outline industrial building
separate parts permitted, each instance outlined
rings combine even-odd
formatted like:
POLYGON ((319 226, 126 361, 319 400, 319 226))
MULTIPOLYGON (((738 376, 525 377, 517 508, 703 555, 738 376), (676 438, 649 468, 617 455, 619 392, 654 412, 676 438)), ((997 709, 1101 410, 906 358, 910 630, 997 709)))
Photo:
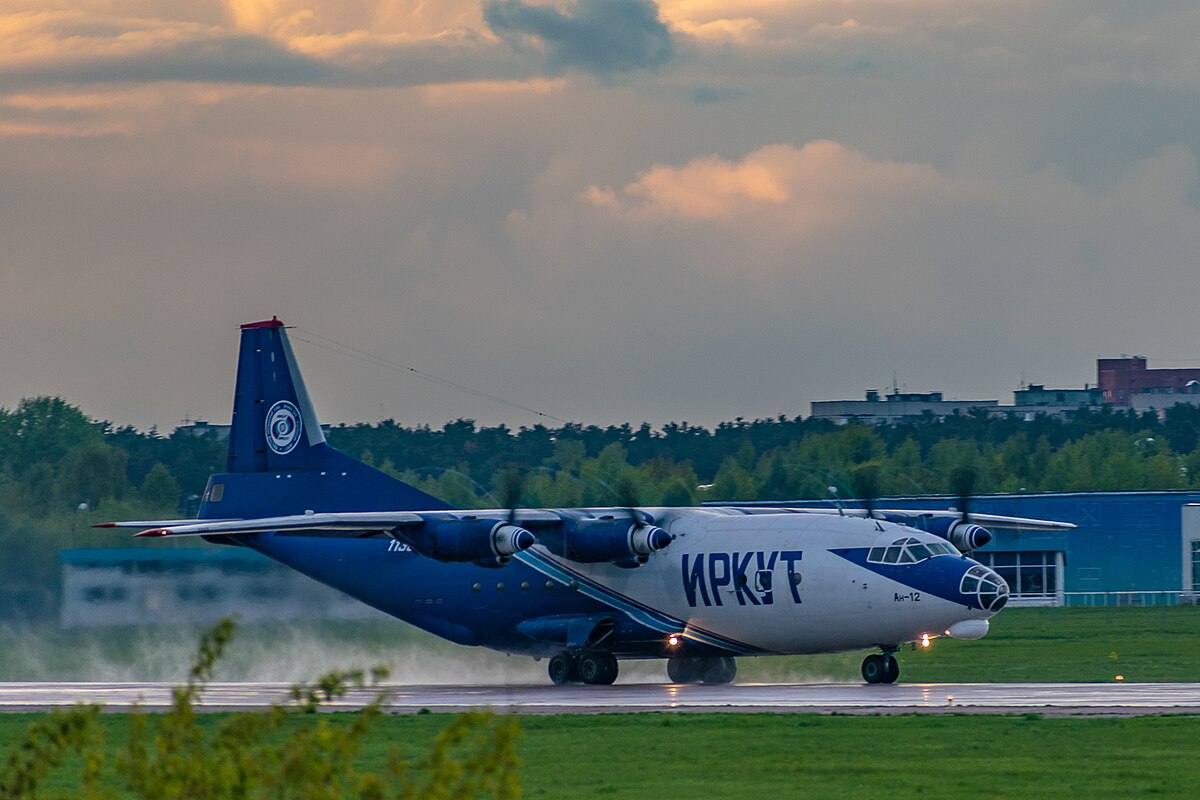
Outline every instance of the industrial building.
MULTIPOLYGON (((1009 583, 1015 605, 1142 605, 1196 602, 1200 594, 1200 491, 1138 491, 991 495, 974 498, 970 509, 974 512, 1063 521, 1079 526, 1072 531, 1051 533, 993 530, 994 540, 972 556, 997 570, 1009 583)), ((879 508, 945 510, 959 501, 951 497, 880 498, 879 508)), ((813 501, 758 503, 771 506, 813 506, 813 501)), ((830 506, 828 500, 816 504, 830 506)))
POLYGON ((881 396, 878 390, 867 390, 864 400, 813 401, 810 408, 812 418, 829 420, 841 425, 853 422, 868 424, 890 424, 930 416, 938 420, 950 415, 983 410, 992 415, 1014 415, 1019 418, 1030 419, 1040 416, 1067 418, 1084 408, 1092 409, 1104 406, 1138 412, 1161 412, 1180 403, 1200 405, 1200 369, 1190 368, 1150 369, 1144 355, 1097 359, 1097 384, 1076 388, 1048 388, 1043 384, 1024 384, 1013 392, 1013 405, 1002 405, 996 400, 944 400, 942 392, 904 393, 894 388, 891 393, 881 396))
POLYGON ((380 613, 342 593, 322 585, 247 548, 233 547, 118 547, 61 550, 62 590, 59 619, 63 628, 165 623, 210 623, 232 615, 243 621, 311 619, 379 619, 380 613))
POLYGON ((1163 408, 1176 402, 1186 401, 1189 396, 1200 397, 1200 369, 1150 369, 1145 356, 1124 356, 1120 358, 1098 359, 1097 364, 1098 379, 1105 405, 1134 408, 1139 400, 1153 399, 1158 401, 1157 408, 1163 408))
POLYGON ((979 409, 993 410, 1000 407, 997 400, 944 400, 942 392, 912 393, 894 391, 881 397, 879 390, 867 390, 864 400, 815 401, 811 403, 811 418, 830 420, 841 426, 851 421, 866 424, 892 424, 903 420, 928 416, 935 419, 941 419, 949 415, 967 413, 979 409))

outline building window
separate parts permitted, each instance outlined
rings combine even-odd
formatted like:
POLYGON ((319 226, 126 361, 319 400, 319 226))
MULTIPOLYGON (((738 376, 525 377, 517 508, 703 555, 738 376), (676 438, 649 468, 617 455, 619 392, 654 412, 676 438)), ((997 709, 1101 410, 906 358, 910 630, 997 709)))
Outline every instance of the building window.
POLYGON ((1055 598, 1058 591, 1057 554, 1053 551, 1026 551, 1022 552, 992 552, 974 554, 983 563, 991 567, 1008 583, 1014 599, 1037 598, 1055 598))
POLYGON ((1191 574, 1192 578, 1191 583, 1193 592, 1200 592, 1200 541, 1191 541, 1191 574))
POLYGON ((83 595, 84 601, 90 603, 123 603, 127 598, 127 593, 125 588, 120 586, 91 586, 84 590, 83 595))

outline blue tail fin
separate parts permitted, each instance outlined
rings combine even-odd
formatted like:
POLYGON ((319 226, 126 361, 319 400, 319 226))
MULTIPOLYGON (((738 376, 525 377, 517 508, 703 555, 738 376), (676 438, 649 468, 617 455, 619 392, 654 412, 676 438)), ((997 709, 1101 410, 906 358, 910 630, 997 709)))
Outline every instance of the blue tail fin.
POLYGON ((432 510, 448 508, 445 503, 346 455, 327 445, 282 322, 274 318, 268 321, 247 324, 241 327, 241 341, 226 473, 211 477, 200 508, 200 518, 243 518, 327 511, 432 510))

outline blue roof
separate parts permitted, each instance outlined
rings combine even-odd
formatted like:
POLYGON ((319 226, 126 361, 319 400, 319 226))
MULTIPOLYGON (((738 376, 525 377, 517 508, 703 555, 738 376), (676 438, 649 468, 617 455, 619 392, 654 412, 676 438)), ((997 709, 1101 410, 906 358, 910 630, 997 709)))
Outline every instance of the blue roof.
POLYGON ((194 563, 261 563, 269 559, 245 547, 195 547, 187 548, 165 547, 107 547, 103 548, 78 548, 61 550, 59 556, 62 564, 76 566, 110 566, 133 563, 168 562, 181 564, 194 563))

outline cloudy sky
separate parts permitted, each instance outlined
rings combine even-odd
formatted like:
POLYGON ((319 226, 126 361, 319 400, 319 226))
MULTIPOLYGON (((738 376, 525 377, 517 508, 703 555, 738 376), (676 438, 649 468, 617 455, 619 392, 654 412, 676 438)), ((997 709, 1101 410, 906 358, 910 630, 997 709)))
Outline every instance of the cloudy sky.
POLYGON ((297 349, 322 419, 440 424, 456 417, 532 425, 538 416, 345 355, 347 347, 454 381, 566 420, 690 422, 809 412, 809 401, 850 397, 886 384, 1008 401, 1019 380, 1070 386, 1095 380, 1095 357, 1142 352, 1158 367, 1200 363, 1200 47, 1200 8, 1193 2, 894 0, 437 0, 0 0, 0 407, 37 394, 61 394, 97 418, 169 429, 185 416, 228 419, 238 324, 275 315, 299 327, 297 349))

